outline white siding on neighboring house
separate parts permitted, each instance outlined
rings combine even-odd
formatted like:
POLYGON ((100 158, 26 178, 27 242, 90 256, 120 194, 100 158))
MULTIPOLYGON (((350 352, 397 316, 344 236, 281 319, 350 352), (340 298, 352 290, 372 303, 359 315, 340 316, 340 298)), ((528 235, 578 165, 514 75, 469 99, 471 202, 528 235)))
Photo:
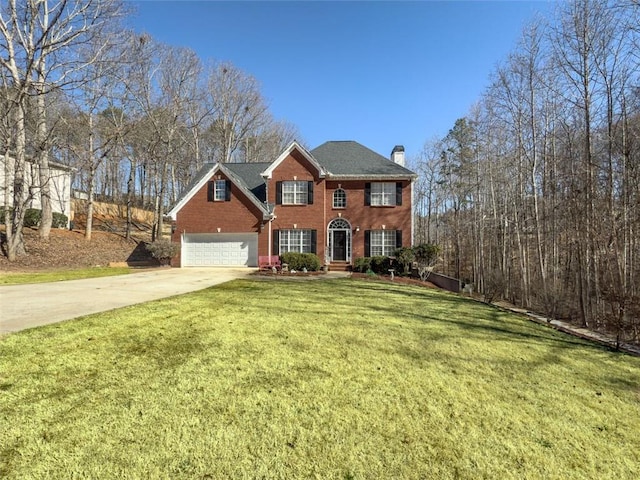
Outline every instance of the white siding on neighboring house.
MULTIPOLYGON (((71 209, 71 176, 72 168, 52 162, 49 163, 50 175, 50 189, 52 205, 52 210, 70 217, 71 209)), ((41 209, 38 168, 37 164, 27 160, 25 167, 25 180, 29 197, 27 201, 27 208, 41 209)), ((0 155, 0 206, 5 206, 5 195, 8 190, 9 196, 9 204, 13 206, 13 172, 9 172, 8 178, 5 173, 5 157, 0 155)))

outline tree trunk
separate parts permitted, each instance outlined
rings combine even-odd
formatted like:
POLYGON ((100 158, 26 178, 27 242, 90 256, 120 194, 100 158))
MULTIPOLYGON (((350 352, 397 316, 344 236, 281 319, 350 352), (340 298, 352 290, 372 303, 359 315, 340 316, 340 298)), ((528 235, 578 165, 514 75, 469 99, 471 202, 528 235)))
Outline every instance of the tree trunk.
MULTIPOLYGON (((38 84, 37 88, 38 92, 36 102, 37 127, 36 138, 37 157, 39 181, 39 191, 41 207, 41 219, 39 227, 39 235, 42 240, 49 241, 50 233, 53 217, 51 195, 51 177, 49 165, 49 156, 47 124, 46 99, 45 92, 43 91, 45 79, 42 73, 39 73, 38 84)), ((45 63, 43 58, 40 63, 45 63)), ((44 69, 44 64, 39 67, 44 69)))

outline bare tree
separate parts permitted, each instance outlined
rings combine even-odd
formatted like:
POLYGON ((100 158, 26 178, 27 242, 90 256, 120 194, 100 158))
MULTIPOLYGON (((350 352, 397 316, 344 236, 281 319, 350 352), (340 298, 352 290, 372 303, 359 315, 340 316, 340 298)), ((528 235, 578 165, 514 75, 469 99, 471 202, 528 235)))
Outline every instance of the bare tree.
POLYGON ((467 119, 474 135, 467 135, 459 120, 445 139, 443 178, 450 193, 444 205, 443 222, 437 226, 446 264, 453 264, 456 274, 473 276, 488 297, 501 296, 519 305, 544 311, 550 317, 571 318, 591 328, 614 331, 620 339, 640 339, 638 276, 640 272, 640 208, 640 170, 638 160, 640 153, 640 56, 638 52, 638 3, 597 0, 576 0, 561 4, 557 18, 547 24, 539 21, 528 27, 515 51, 499 66, 487 91, 467 119), (466 156, 464 145, 472 147, 466 156))
POLYGON ((214 122, 212 123, 210 131, 211 139, 217 147, 216 161, 229 162, 234 161, 234 155, 251 133, 260 129, 268 120, 267 107, 261 94, 257 80, 253 77, 246 74, 229 63, 218 63, 211 69, 208 79, 208 92, 213 109, 214 122))
POLYGON ((90 65, 92 61, 80 60, 72 53, 78 46, 101 34, 105 26, 119 17, 122 11, 122 4, 117 0, 57 0, 28 0, 20 2, 8 0, 0 13, 0 33, 2 37, 0 63, 4 87, 11 92, 14 143, 15 170, 13 174, 13 212, 11 228, 7 230, 7 254, 11 261, 24 250, 21 232, 24 220, 25 189, 22 171, 25 167, 27 144, 34 150, 39 169, 40 189, 43 217, 40 233, 41 237, 48 239, 51 222, 51 199, 49 185, 49 151, 46 106, 46 97, 56 90, 71 86, 75 80, 74 74, 90 65), (36 135, 28 140, 25 125, 25 105, 30 96, 36 97, 36 135))

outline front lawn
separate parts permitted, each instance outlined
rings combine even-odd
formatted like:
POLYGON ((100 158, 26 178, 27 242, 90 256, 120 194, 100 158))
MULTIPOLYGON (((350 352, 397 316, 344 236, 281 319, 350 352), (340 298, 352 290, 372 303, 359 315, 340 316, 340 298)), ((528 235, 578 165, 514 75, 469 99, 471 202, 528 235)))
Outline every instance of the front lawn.
POLYGON ((90 267, 79 269, 62 269, 38 272, 23 273, 5 272, 0 272, 0 285, 30 284, 35 283, 43 283, 92 278, 127 274, 131 272, 130 267, 90 267))
POLYGON ((457 296, 417 287, 345 279, 328 281, 236 281, 198 292, 9 335, 0 341, 0 477, 10 479, 39 478, 131 478, 202 479, 206 478, 349 479, 395 478, 640 479, 640 359, 610 351, 457 296))

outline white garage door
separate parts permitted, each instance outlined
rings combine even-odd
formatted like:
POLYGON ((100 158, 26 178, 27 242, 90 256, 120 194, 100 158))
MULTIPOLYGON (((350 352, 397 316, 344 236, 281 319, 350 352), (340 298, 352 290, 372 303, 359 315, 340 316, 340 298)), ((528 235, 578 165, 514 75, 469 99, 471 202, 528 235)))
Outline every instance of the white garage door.
POLYGON ((182 266, 257 266, 257 234, 222 234, 187 234, 183 235, 182 252, 182 266))

